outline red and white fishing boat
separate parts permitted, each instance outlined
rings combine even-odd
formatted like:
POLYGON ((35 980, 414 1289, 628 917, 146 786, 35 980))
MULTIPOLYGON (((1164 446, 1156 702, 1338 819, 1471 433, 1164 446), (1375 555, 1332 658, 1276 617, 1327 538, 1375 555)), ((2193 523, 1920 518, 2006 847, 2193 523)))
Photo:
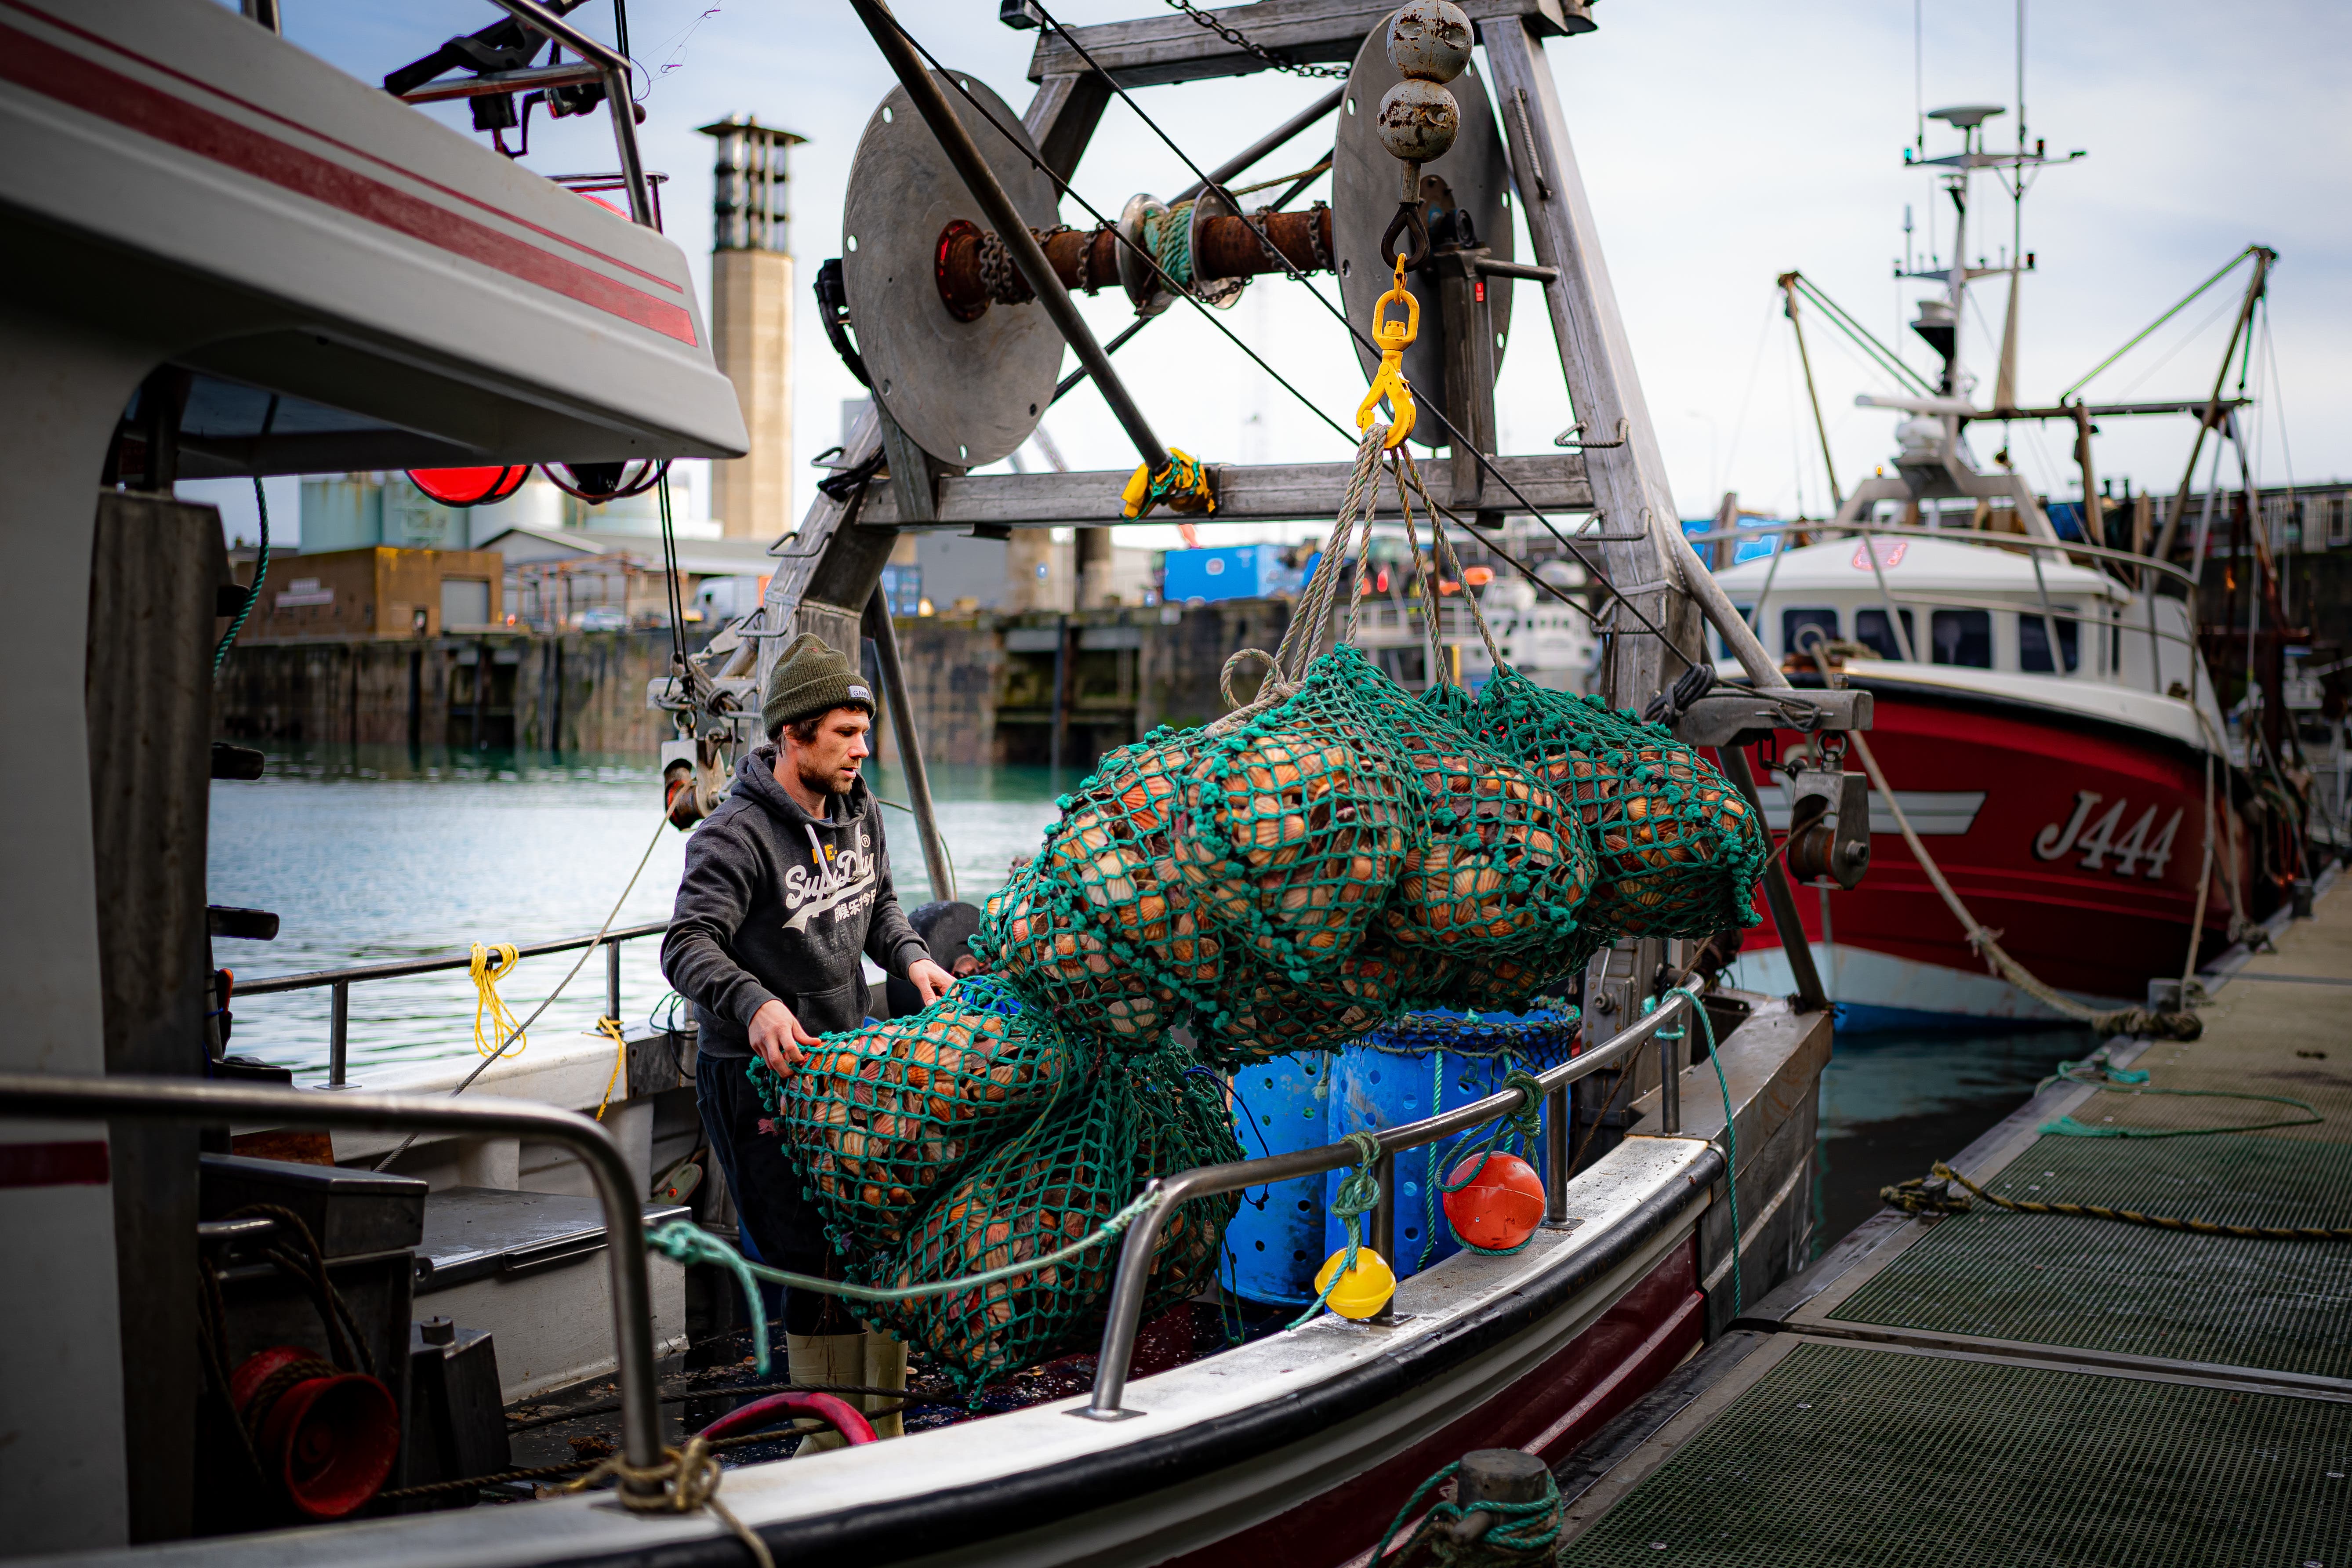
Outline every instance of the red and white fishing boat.
MULTIPOLYGON (((1777 531, 1774 552, 1717 574, 1718 582, 1798 684, 1821 682, 1810 648, 1820 642, 1848 684, 1874 693, 1873 744, 1905 816, 1962 901, 2012 956, 2050 986, 2097 1006, 2143 1003, 2150 980, 2180 975, 2192 950, 2218 953, 2247 900, 2249 835, 2231 804, 2237 791, 2222 710, 2195 641, 2191 574, 2147 556, 2062 541, 2030 485, 2012 467, 1978 468, 1965 433, 1971 419, 2064 418, 2076 424, 2086 496, 2094 493, 2087 418, 2137 413, 2210 412, 2208 402, 2021 409, 2015 399, 2016 289, 2024 268, 1952 266, 1905 273, 1942 286, 1921 302, 1915 328, 1944 359, 1940 379, 1915 395, 1862 395, 1857 403, 1903 411, 1895 463, 1845 497, 1832 522, 1799 545, 1792 526, 1777 531), (2011 308, 1992 405, 1977 407, 1957 331, 1969 282, 1992 272, 2011 278, 2011 308)), ((1990 971, 1912 851, 1885 799, 1872 798, 1870 877, 1862 888, 1800 888, 1798 905, 1822 982, 1846 1028, 2061 1018, 2059 1011, 1990 971)), ((1954 254, 1966 254, 1970 177, 1983 168, 2025 173, 2044 161, 2040 150, 1987 151, 1984 122, 2001 110, 1972 105, 1931 113, 1961 134, 1959 153, 1928 160, 1960 216, 1954 254)), ((1750 931, 1737 971, 1742 984, 1783 992, 1793 979, 1769 921, 1750 931)), ((1780 763, 1814 748, 1785 730, 1775 737, 1780 763)), ((1767 816, 1785 830, 1790 807, 1767 793, 1767 816)))

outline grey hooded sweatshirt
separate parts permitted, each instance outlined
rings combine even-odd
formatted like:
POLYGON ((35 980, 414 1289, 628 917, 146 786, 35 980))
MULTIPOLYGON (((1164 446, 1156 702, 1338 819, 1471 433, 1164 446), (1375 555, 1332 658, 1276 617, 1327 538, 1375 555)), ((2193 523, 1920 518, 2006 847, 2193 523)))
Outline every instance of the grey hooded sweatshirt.
POLYGON ((930 956, 895 898, 877 806, 861 777, 847 795, 831 799, 827 817, 812 817, 774 778, 775 748, 762 745, 741 762, 727 800, 688 837, 685 868, 661 955, 666 978, 694 1006, 701 1052, 721 1058, 749 1057, 748 1023, 768 1000, 781 1000, 814 1035, 856 1027, 866 1015, 870 999, 858 959, 861 951, 889 973, 903 975, 914 961, 930 956))

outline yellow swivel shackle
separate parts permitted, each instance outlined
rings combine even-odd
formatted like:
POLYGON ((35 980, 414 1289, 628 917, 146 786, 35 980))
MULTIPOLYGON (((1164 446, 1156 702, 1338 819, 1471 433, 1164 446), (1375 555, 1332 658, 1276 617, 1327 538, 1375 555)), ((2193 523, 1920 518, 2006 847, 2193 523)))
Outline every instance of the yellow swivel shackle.
POLYGON ((1392 288, 1376 300, 1371 325, 1372 338, 1381 353, 1379 366, 1356 416, 1357 429, 1369 429, 1383 399, 1388 402, 1393 416, 1382 447, 1390 451, 1402 444, 1413 427, 1417 412, 1409 384, 1402 370, 1402 353, 1416 340, 1418 326, 1418 300, 1405 286, 1405 266, 1402 256, 1396 262, 1392 288), (1386 313, 1390 304, 1402 300, 1407 313, 1402 322, 1389 321, 1386 313))

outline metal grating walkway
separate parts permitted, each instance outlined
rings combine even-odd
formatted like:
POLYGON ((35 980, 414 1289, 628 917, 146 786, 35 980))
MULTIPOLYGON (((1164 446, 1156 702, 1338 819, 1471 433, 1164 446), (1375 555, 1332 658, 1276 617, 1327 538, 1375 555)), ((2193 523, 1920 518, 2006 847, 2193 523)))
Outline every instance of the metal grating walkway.
MULTIPOLYGON (((1971 1215, 1947 1218, 1883 1266, 1828 1315, 1828 1321, 2294 1373, 2352 1378, 2352 1243, 2249 1240, 2191 1235, 2074 1217, 2015 1215, 1980 1205, 1971 1215)), ((2352 1144, 2250 1136, 2139 1141, 2042 1136, 1985 1184, 2010 1198, 2089 1203, 2231 1223, 2352 1226, 2352 1144)))
POLYGON ((1692 1415, 1702 1426, 1566 1547, 1561 1564, 1745 1568, 1847 1568, 1924 1564, 1946 1568, 2153 1568, 2159 1564, 2352 1565, 2352 1405, 2009 1363, 1781 1339, 1788 1353, 1718 1412, 1692 1415))

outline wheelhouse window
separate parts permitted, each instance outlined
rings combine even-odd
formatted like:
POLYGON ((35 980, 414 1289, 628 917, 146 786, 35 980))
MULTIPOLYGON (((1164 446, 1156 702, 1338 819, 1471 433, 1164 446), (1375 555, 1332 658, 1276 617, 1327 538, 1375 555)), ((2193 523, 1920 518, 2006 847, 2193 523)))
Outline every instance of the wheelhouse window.
POLYGON ((1863 608, 1856 611, 1854 640, 1870 648, 1882 658, 1897 661, 1905 657, 1903 649, 1906 643, 1916 647, 1917 637, 1912 610, 1906 608, 1899 610, 1902 637, 1898 639, 1885 610, 1882 608, 1863 608))
POLYGON ((2022 673, 2057 673, 2059 666, 2053 658, 2051 642, 2051 627, 2054 624, 2058 656, 2066 673, 2072 674, 2079 666, 2079 637, 2077 621, 2065 615, 2046 616, 2031 612, 2020 612, 2018 618, 2019 668, 2022 673))
POLYGON ((1804 652, 1806 645, 1802 637, 1808 627, 1819 627, 1823 639, 1833 642, 1840 638, 1839 613, 1835 607, 1794 607, 1782 610, 1781 618, 1781 650, 1783 655, 1804 652))
POLYGON ((1931 616, 1931 659, 1934 664, 1984 668, 1993 668, 1991 618, 1990 611, 1967 609, 1937 609, 1931 616))

